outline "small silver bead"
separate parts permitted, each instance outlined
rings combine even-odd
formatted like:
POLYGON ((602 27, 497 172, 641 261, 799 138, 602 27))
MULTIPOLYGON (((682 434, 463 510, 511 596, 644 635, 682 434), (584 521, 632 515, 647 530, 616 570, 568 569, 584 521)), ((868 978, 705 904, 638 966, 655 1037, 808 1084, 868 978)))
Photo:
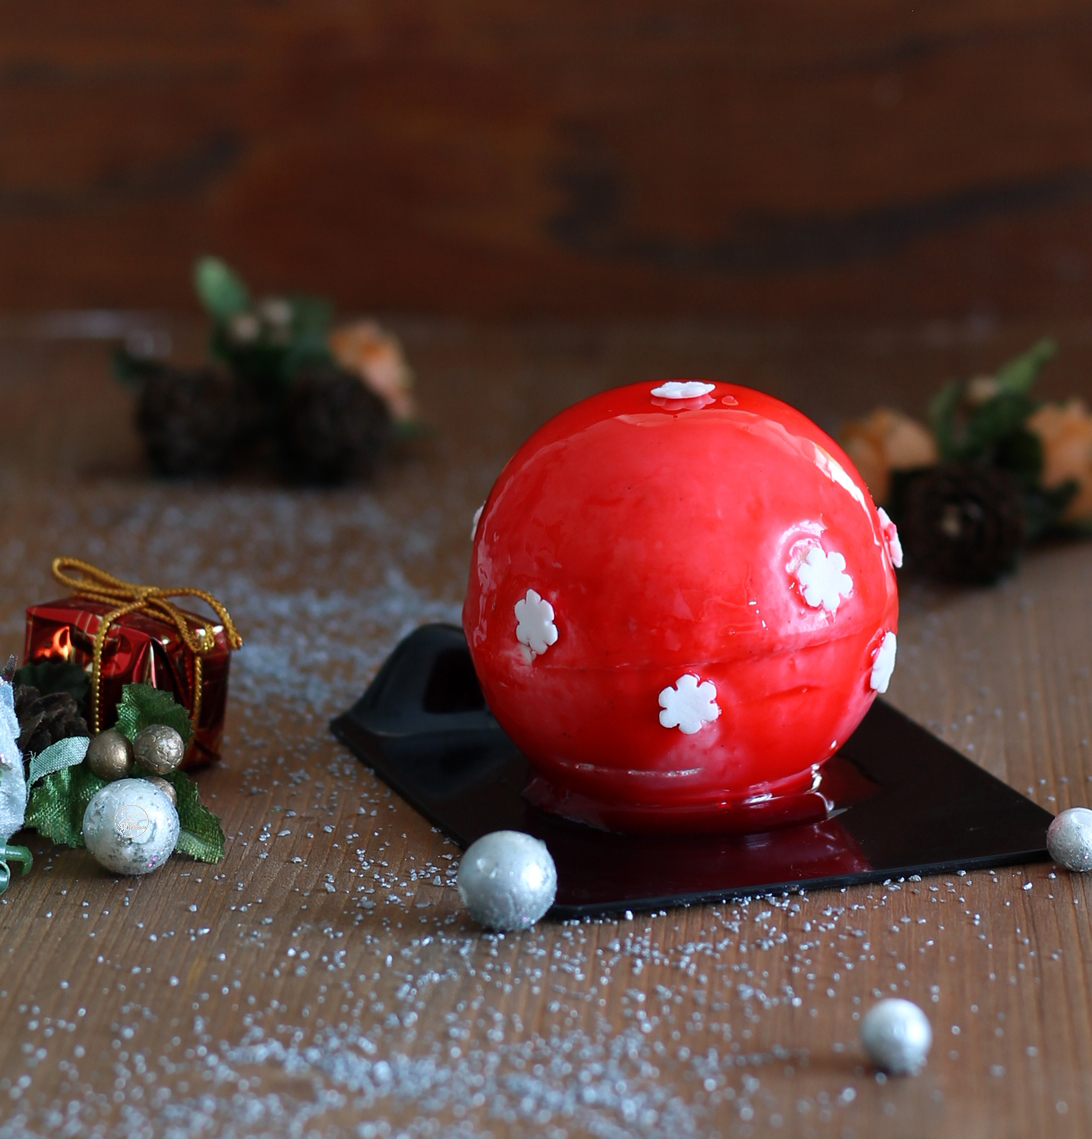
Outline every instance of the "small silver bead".
POLYGON ((1057 815, 1047 830, 1047 845, 1051 858, 1060 865, 1072 871, 1085 872, 1092 869, 1092 810, 1081 807, 1065 809, 1057 815))
POLYGON ((163 792, 146 780, 138 778, 117 780, 106 784, 91 799, 84 813, 82 831, 86 847, 101 866, 117 874, 136 875, 149 873, 163 864, 173 851, 180 829, 177 811, 163 792))
POLYGON ((532 927, 553 904, 557 883, 556 869, 545 843, 521 832, 499 831, 484 836, 470 845, 460 862, 457 883, 461 898, 471 917, 485 928, 501 930, 519 930, 532 927))
POLYGON ((861 1024, 860 1035, 861 1044, 870 1061, 877 1067, 894 1075, 916 1074, 924 1064, 932 1042, 932 1032, 928 1019, 920 1008, 908 1000, 889 998, 880 1001, 869 1010, 861 1024))
POLYGON ((157 775, 165 775, 177 769, 181 763, 185 753, 185 745, 179 733, 174 729, 165 725, 151 725, 138 733, 133 742, 133 751, 136 762, 139 766, 157 775))
POLYGON ((100 732, 91 738, 85 758, 86 763, 94 775, 108 782, 128 777, 132 774, 134 762, 132 745, 126 737, 114 729, 100 732))

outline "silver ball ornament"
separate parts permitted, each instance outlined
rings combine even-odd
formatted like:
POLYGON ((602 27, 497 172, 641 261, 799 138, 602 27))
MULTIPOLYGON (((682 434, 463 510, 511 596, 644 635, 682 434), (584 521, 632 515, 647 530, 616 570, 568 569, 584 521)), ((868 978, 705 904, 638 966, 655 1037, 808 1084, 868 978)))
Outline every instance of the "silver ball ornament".
POLYGON ((1085 872, 1092 869, 1092 810, 1081 807, 1065 809, 1057 815, 1047 830, 1047 845, 1050 856, 1058 864, 1072 871, 1085 872))
POLYGON ((133 749, 129 740, 117 730, 111 729, 97 733, 91 739, 84 759, 93 774, 108 782, 128 777, 132 774, 134 763, 133 749))
POLYGON ((877 1067, 893 1075, 915 1075, 925 1063, 932 1041, 931 1027, 925 1013, 915 1004, 905 999, 889 998, 880 1001, 869 1010, 861 1024, 860 1035, 861 1044, 870 1061, 877 1067))
POLYGON ((457 883, 461 898, 471 917, 485 928, 500 930, 522 930, 533 926, 553 904, 557 885, 556 868, 545 843, 527 834, 514 831, 498 831, 484 836, 470 845, 460 862, 457 883))
POLYGON ((165 725, 157 724, 142 729, 133 739, 133 752, 137 764, 144 769, 161 776, 176 770, 180 765, 185 753, 185 745, 180 734, 174 729, 165 725))
POLYGON ((170 801, 172 805, 177 809, 177 794, 174 786, 167 780, 158 776, 146 776, 145 781, 162 791, 170 801))
POLYGON ((86 846, 99 864, 116 874, 137 875, 149 873, 163 864, 173 851, 179 835, 179 818, 174 806, 163 792, 145 779, 121 779, 108 783, 93 796, 85 810, 82 829, 86 846))

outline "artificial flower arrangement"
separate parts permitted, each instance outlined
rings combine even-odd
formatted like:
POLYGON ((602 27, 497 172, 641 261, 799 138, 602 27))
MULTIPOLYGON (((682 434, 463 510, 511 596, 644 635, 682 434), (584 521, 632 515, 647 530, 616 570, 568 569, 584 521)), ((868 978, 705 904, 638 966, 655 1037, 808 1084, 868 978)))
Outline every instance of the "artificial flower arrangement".
POLYGON ((195 263, 194 280, 197 295, 211 322, 208 366, 189 370, 121 348, 114 354, 117 375, 137 390, 136 420, 151 467, 162 476, 220 475, 255 451, 272 454, 283 477, 292 482, 330 485, 374 476, 393 441, 413 434, 417 423, 410 370, 398 340, 370 319, 333 327, 331 305, 322 298, 298 295, 273 296, 255 300, 243 280, 221 260, 207 256, 195 263))
POLYGON ((1077 397, 1058 404, 1035 399, 1031 392, 1043 366, 1056 355, 1056 342, 1046 338, 993 374, 949 383, 931 400, 928 426, 891 408, 880 408, 843 428, 841 442, 870 488, 873 498, 897 522, 908 565, 923 573, 947 580, 972 584, 991 584, 1015 567, 1021 548, 1050 536, 1092 530, 1092 411, 1077 397))
POLYGON ((10 879, 9 863, 16 862, 28 873, 33 861, 29 848, 11 841, 21 830, 32 830, 62 846, 81 848, 89 844, 85 836, 85 819, 91 802, 117 780, 146 782, 150 798, 129 828, 140 833, 117 836, 131 841, 126 846, 143 854, 149 844, 139 841, 157 820, 148 806, 160 808, 173 827, 169 848, 149 864, 147 859, 135 865, 106 861, 97 845, 92 851, 98 861, 119 873, 145 873, 159 865, 173 850, 212 864, 224 857, 224 836, 218 819, 200 801, 195 783, 182 770, 144 766, 134 761, 107 771, 95 763, 90 749, 99 736, 118 736, 127 752, 148 728, 159 728, 178 735, 183 750, 191 732, 188 713, 167 693, 141 684, 126 684, 114 727, 92 738, 71 691, 73 683, 87 683, 87 676, 78 667, 61 664, 30 665, 16 671, 14 657, 0 679, 0 894, 6 890, 10 879))

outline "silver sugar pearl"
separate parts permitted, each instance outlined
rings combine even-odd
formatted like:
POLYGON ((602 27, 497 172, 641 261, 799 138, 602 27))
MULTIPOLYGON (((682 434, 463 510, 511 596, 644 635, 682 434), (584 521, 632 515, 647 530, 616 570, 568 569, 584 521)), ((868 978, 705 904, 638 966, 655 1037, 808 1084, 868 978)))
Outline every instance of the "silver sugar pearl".
POLYGON ((136 762, 139 766, 157 775, 165 775, 177 769, 181 763, 185 753, 185 745, 180 734, 174 729, 165 725, 152 725, 138 732, 133 741, 133 751, 136 762))
POLYGON ((149 873, 162 865, 173 851, 179 835, 179 818, 174 806, 163 792, 144 778, 118 780, 108 783, 92 797, 84 813, 82 830, 86 846, 98 863, 116 874, 137 875, 149 873))
POLYGON ((1065 809, 1057 815, 1047 830, 1047 845, 1051 858, 1058 864, 1072 871, 1085 872, 1092 869, 1092 810, 1081 807, 1065 809))
POLYGON ((470 845, 460 862, 457 881, 460 896, 471 917, 485 928, 500 930, 522 930, 533 926, 553 904, 557 885, 556 868, 545 843, 527 834, 514 831, 497 831, 484 836, 470 845))
POLYGON ((96 733, 90 740, 85 758, 86 763, 94 775, 108 782, 128 777, 132 774, 134 764, 133 749, 129 740, 118 731, 112 729, 96 733))
POLYGON ((917 1005, 905 999, 889 998, 880 1001, 869 1010, 861 1024, 860 1037, 862 1048, 875 1066, 892 1075, 914 1075, 924 1066, 932 1041, 932 1031, 927 1017, 917 1005))
POLYGON ((173 806, 177 809, 177 796, 175 788, 169 781, 158 776, 146 776, 145 781, 161 790, 168 798, 173 806))

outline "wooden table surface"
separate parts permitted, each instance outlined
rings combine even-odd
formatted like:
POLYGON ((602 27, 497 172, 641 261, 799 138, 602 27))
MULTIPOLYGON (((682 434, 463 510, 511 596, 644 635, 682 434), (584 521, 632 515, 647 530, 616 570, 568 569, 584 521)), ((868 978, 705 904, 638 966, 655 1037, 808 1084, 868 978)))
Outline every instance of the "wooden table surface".
MULTIPOLYGON (((542 420, 578 397, 623 381, 700 374, 753 384, 794 402, 827 428, 884 400, 919 410, 941 380, 993 367, 1046 329, 970 323, 900 328, 696 325, 470 327, 421 321, 401 323, 433 434, 388 469, 377 488, 304 494, 249 478, 217 486, 156 484, 143 475, 127 395, 110 381, 103 344, 57 338, 70 324, 10 320, 0 341, 0 652, 21 651, 24 606, 56 595, 47 567, 56 554, 80 555, 134 581, 203 586, 227 603, 247 641, 234 662, 224 761, 199 776, 201 793, 225 823, 227 858, 212 868, 177 856, 152 877, 125 881, 102 872, 87 854, 32 841, 36 864, 0 901, 0 1139, 42 1136, 545 1136, 974 1136, 1087 1135, 1092 1131, 1092 893, 1086 881, 1044 864, 576 923, 544 923, 522 935, 485 935, 464 916, 453 883, 459 852, 332 740, 326 721, 357 697, 400 636, 422 622, 457 619, 467 566, 469 519, 511 451, 542 420), (936 1038, 927 1069, 919 1078, 882 1080, 867 1068, 857 1045, 858 1020, 875 998, 903 994, 927 1010, 936 1038)), ((1050 811, 1092 799, 1092 542, 1041 549, 997 589, 965 592, 905 581, 892 702, 1050 811)), ((1092 392, 1092 328, 1059 328, 1063 353, 1043 381, 1047 393, 1092 392)), ((200 342, 192 325, 166 322, 184 355, 200 342)))

